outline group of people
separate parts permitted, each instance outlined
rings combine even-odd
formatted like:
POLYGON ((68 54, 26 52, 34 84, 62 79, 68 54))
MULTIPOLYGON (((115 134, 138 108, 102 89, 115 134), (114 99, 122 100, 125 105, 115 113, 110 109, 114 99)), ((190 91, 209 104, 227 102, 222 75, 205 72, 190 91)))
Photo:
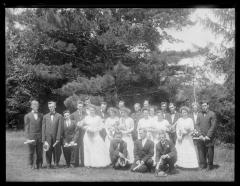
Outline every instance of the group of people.
POLYGON ((181 107, 177 113, 175 103, 170 103, 162 102, 159 110, 156 106, 150 105, 148 100, 145 100, 142 107, 139 102, 134 104, 134 111, 131 115, 131 110, 125 106, 124 101, 120 101, 117 107, 107 107, 107 103, 103 101, 99 107, 90 103, 90 99, 77 101, 77 110, 71 114, 69 110, 63 111, 63 116, 55 111, 56 107, 56 102, 52 101, 48 101, 48 107, 50 112, 45 115, 38 113, 39 103, 36 99, 31 102, 31 107, 32 111, 25 115, 24 119, 27 142, 29 149, 29 163, 32 169, 41 168, 43 163, 43 150, 46 154, 46 158, 47 168, 52 168, 52 158, 53 156, 54 167, 59 167, 59 163, 62 151, 66 162, 66 167, 104 167, 111 166, 115 169, 129 169, 134 172, 155 172, 156 176, 166 176, 169 174, 174 173, 175 167, 186 168, 199 168, 209 170, 213 169, 214 143, 214 136, 216 129, 216 118, 215 113, 209 110, 209 106, 207 101, 203 101, 200 109, 198 103, 194 102, 191 110, 186 106, 181 107), (166 112, 168 107, 170 112, 166 112))

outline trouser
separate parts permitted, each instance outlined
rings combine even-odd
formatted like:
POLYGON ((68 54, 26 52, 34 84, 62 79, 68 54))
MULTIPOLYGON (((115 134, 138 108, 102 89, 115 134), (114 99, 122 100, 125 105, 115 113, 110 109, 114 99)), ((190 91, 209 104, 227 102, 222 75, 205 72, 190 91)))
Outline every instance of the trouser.
POLYGON ((150 173, 153 168, 153 161, 151 158, 149 159, 142 165, 138 168, 134 170, 134 168, 138 166, 136 163, 137 162, 134 162, 131 168, 131 171, 145 173, 143 172, 148 172, 149 171, 150 173))
POLYGON ((72 162, 71 159, 75 151, 74 150, 78 147, 71 146, 73 147, 63 147, 63 152, 67 167, 68 166, 70 166, 70 162, 71 163, 75 165, 75 162, 72 162))
POLYGON ((200 139, 197 144, 198 153, 199 157, 199 164, 201 165, 198 165, 202 168, 206 167, 207 165, 211 166, 213 165, 214 151, 214 146, 212 145, 207 145, 204 141, 200 141, 200 139))
POLYGON ((79 154, 80 156, 81 166, 84 166, 84 144, 83 139, 85 132, 85 130, 81 128, 79 130, 79 137, 78 144, 78 148, 75 149, 74 157, 76 165, 78 166, 79 164, 79 154))
POLYGON ((42 164, 43 160, 42 155, 43 153, 42 148, 42 144, 41 140, 37 139, 35 143, 33 144, 28 144, 29 160, 29 165, 34 166, 32 165, 36 165, 38 167, 42 164))
POLYGON ((169 134, 170 139, 174 145, 175 143, 176 145, 176 138, 177 140, 176 132, 172 132, 170 133, 169 134))
POLYGON ((137 125, 138 124, 135 120, 134 125, 134 130, 132 132, 132 137, 133 141, 136 141, 138 138, 137 125))
POLYGON ((162 161, 159 166, 158 170, 155 171, 159 172, 160 171, 164 171, 164 172, 168 170, 170 173, 173 169, 174 171, 174 165, 176 162, 176 158, 165 158, 167 159, 162 159, 162 161))
POLYGON ((79 144, 79 139, 77 142, 77 146, 73 146, 72 149, 73 147, 70 160, 70 163, 74 165, 75 166, 79 166, 79 149, 80 145, 79 144))
POLYGON ((52 161, 52 157, 53 155, 53 160, 55 165, 58 165, 59 163, 62 152, 61 151, 61 146, 62 146, 61 142, 57 143, 54 148, 53 145, 56 142, 52 140, 54 139, 51 139, 50 147, 48 151, 46 151, 46 159, 47 165, 51 165, 52 161))

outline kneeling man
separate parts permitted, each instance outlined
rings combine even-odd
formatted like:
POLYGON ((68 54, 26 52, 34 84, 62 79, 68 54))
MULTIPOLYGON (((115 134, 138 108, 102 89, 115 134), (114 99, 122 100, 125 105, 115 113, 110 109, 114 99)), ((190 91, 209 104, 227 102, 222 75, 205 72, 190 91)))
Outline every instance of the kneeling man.
POLYGON ((109 149, 111 161, 112 164, 114 169, 125 169, 129 168, 129 160, 127 158, 128 153, 127 150, 127 144, 126 142, 122 140, 122 135, 121 131, 116 131, 114 135, 114 139, 111 141, 110 145, 110 149, 109 149))
POLYGON ((172 141, 171 141, 166 138, 166 134, 165 131, 161 130, 160 129, 159 136, 159 141, 156 145, 156 163, 157 163, 155 172, 156 174, 156 176, 167 176, 167 172, 171 174, 172 172, 173 174, 174 166, 174 165, 177 159, 177 154, 176 149, 172 141))
POLYGON ((148 139, 147 138, 147 130, 143 128, 141 128, 140 127, 139 132, 140 139, 136 140, 134 146, 134 162, 131 168, 131 171, 136 172, 147 172, 147 171, 151 172, 153 169, 153 162, 152 158, 154 154, 154 142, 148 139))

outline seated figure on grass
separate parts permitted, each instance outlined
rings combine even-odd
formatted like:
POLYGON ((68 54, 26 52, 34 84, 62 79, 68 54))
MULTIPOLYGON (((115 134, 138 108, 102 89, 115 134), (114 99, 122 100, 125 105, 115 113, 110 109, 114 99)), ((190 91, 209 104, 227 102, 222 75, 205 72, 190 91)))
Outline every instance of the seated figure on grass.
POLYGON ((152 158, 154 154, 154 142, 147 138, 147 130, 144 128, 140 128, 139 131, 139 135, 140 139, 136 140, 134 146, 134 162, 131 168, 131 171, 136 172, 149 172, 153 171, 153 162, 152 158))
POLYGON ((174 173, 174 165, 177 159, 177 154, 176 149, 172 141, 171 141, 166 137, 166 133, 164 130, 160 130, 159 133, 159 141, 156 145, 156 165, 155 172, 156 176, 167 176, 167 173, 171 174, 174 173))
POLYGON ((126 142, 122 140, 122 135, 121 131, 116 131, 114 135, 114 139, 111 140, 109 152, 110 152, 110 157, 112 165, 114 169, 125 169, 129 168, 129 160, 127 158, 128 153, 127 148, 127 144, 126 142))

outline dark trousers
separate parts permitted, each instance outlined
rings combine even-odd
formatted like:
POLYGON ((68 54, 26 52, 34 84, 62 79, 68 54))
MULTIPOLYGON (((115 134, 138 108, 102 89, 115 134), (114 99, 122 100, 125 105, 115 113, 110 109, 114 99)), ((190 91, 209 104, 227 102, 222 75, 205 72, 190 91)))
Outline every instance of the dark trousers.
POLYGON ((199 157, 199 163, 201 168, 203 168, 207 166, 207 165, 211 166, 213 165, 214 151, 214 146, 208 144, 203 141, 201 141, 199 140, 197 144, 198 153, 199 157))
POLYGON ((176 144, 176 141, 177 137, 176 132, 171 132, 170 134, 169 132, 169 137, 173 144, 176 144))
POLYGON ((51 165, 52 161, 52 157, 53 155, 53 160, 55 165, 58 165, 59 163, 62 152, 61 151, 61 146, 62 146, 61 142, 60 142, 55 145, 55 147, 53 147, 53 145, 55 142, 55 140, 54 142, 52 138, 51 142, 50 147, 48 151, 46 151, 46 159, 47 165, 51 165))
POLYGON ((79 154, 80 156, 80 162, 81 160, 80 166, 84 166, 84 146, 83 139, 85 132, 85 130, 81 128, 79 130, 79 138, 77 143, 78 145, 76 149, 75 147, 74 154, 72 157, 72 161, 74 161, 76 166, 79 166, 79 154))
POLYGON ((164 172, 168 170, 170 172, 174 170, 174 165, 176 161, 176 158, 165 158, 167 159, 163 159, 159 166, 158 171, 157 169, 157 173, 159 171, 164 171, 164 172))
POLYGON ((135 170, 132 170, 139 165, 136 164, 136 162, 133 163, 131 167, 131 171, 144 173, 145 172, 151 172, 151 171, 153 168, 153 160, 152 159, 148 159, 144 164, 135 170))
POLYGON ((35 140, 37 141, 33 144, 28 144, 29 160, 29 165, 34 166, 32 165, 39 167, 41 164, 42 166, 43 161, 43 157, 42 144, 41 140, 35 140))
POLYGON ((71 162, 72 157, 73 157, 75 151, 73 151, 77 148, 75 147, 63 147, 63 152, 67 167, 68 166, 70 166, 70 163, 73 163, 75 166, 75 162, 71 162))

